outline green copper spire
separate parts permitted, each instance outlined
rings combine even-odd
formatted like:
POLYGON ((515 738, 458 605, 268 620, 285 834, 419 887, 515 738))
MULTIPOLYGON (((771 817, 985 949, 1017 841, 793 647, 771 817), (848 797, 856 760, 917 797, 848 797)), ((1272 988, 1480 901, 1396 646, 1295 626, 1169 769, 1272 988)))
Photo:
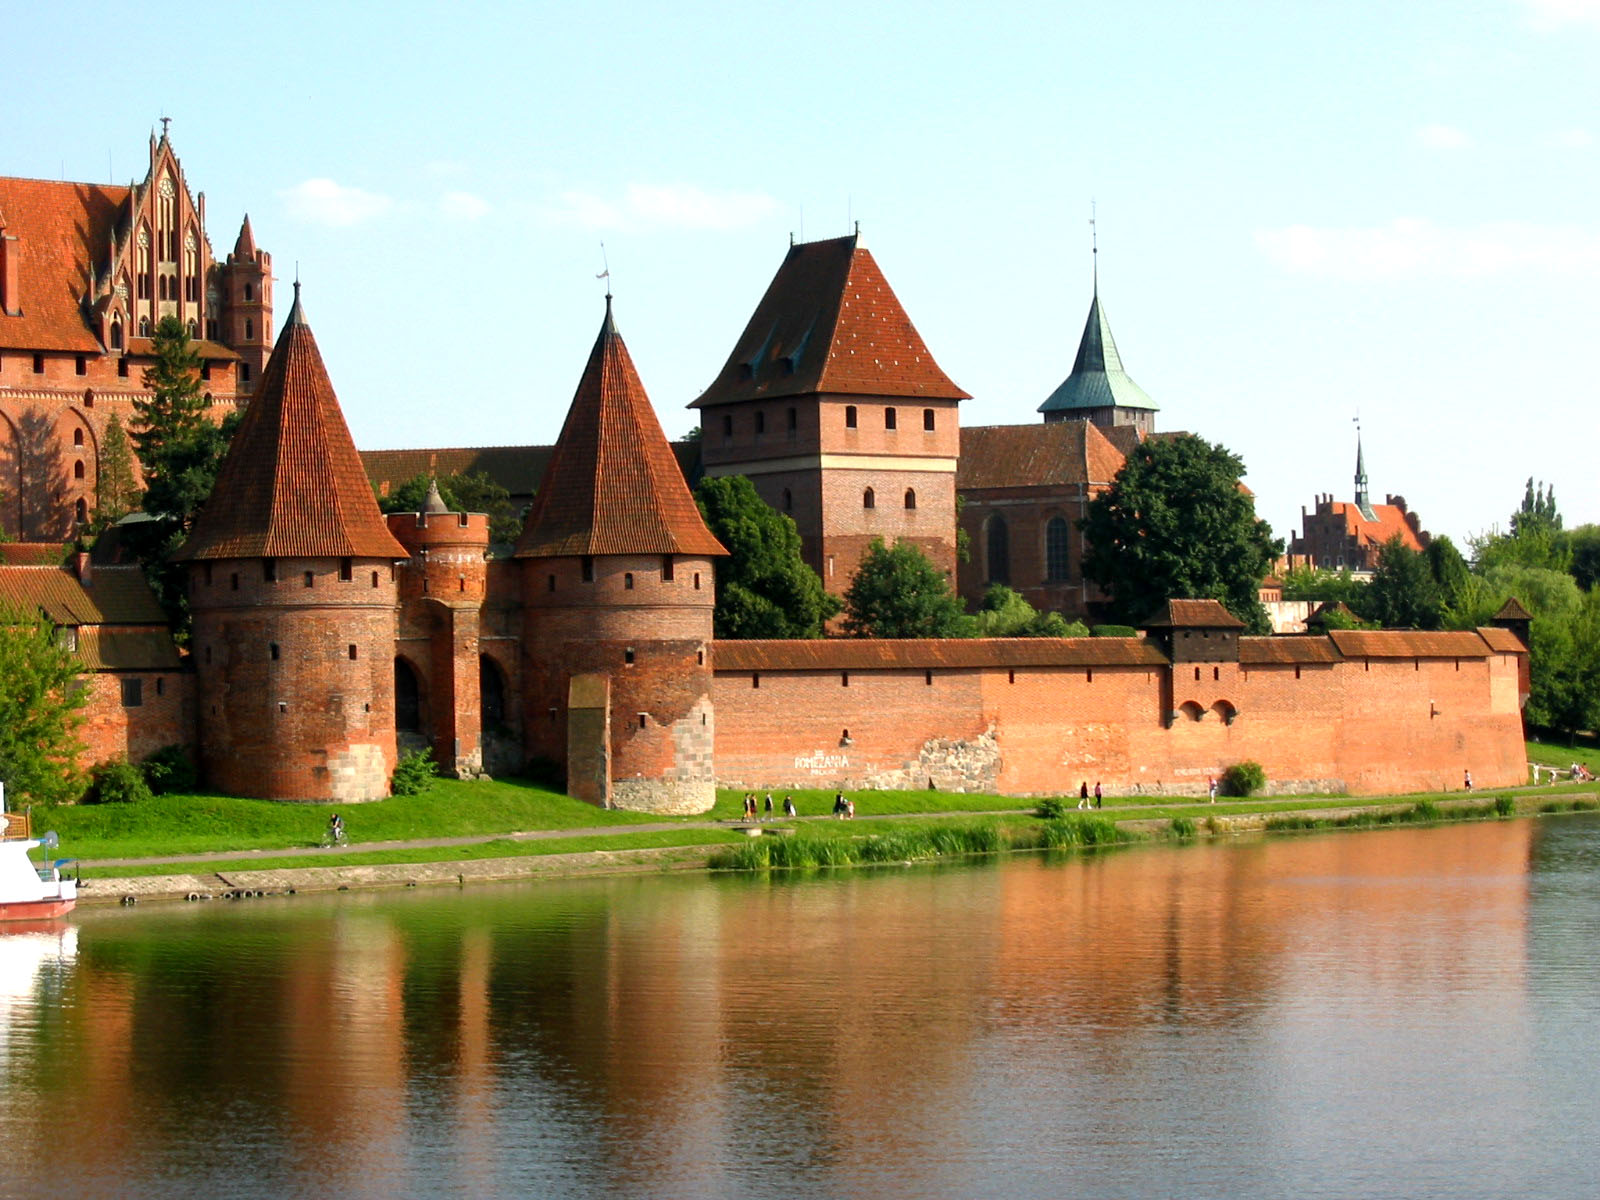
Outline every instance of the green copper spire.
POLYGON ((1093 298, 1072 371, 1037 410, 1042 413, 1070 413, 1075 416, 1088 416, 1080 410, 1112 408, 1158 411, 1158 406, 1126 373, 1098 296, 1097 271, 1093 298))

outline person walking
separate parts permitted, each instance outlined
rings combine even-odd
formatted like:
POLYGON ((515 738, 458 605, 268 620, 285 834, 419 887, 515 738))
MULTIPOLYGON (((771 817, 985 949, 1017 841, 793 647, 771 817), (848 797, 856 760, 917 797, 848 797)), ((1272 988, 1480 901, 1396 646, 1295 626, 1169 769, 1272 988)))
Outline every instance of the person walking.
POLYGON ((1089 790, 1087 781, 1085 779, 1080 786, 1080 791, 1078 809, 1083 810, 1088 808, 1088 804, 1089 790))
POLYGON ((764 801, 764 820, 770 820, 774 814, 774 803, 771 793, 766 793, 764 801))
POLYGON ((1470 770, 1464 771, 1464 790, 1470 792, 1474 789, 1470 770))
POLYGON ((1209 802, 1215 804, 1218 792, 1218 784, 1217 780, 1214 776, 1208 778, 1208 790, 1209 802))
POLYGON ((785 817, 793 817, 797 816, 797 812, 795 804, 790 794, 786 794, 783 803, 783 809, 785 817))
POLYGON ((1094 789, 1094 806, 1097 810, 1103 808, 1103 795, 1101 783, 1097 779, 1094 789))

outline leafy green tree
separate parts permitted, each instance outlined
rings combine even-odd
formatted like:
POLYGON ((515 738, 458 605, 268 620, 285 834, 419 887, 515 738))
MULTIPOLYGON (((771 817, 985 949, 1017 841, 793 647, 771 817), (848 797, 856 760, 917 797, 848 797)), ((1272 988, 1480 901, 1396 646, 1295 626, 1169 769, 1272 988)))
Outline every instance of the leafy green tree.
POLYGON ((1575 609, 1536 615, 1532 623, 1530 663, 1531 690, 1524 716, 1530 724, 1567 733, 1570 741, 1578 731, 1595 729, 1600 723, 1600 592, 1585 593, 1575 609))
POLYGON ((1496 566, 1510 565, 1564 571, 1569 567, 1571 553, 1568 535, 1563 530, 1563 520, 1557 508, 1552 488, 1547 490, 1529 478, 1521 505, 1510 516, 1510 533, 1490 532, 1471 539, 1470 544, 1477 569, 1484 571, 1496 566))
POLYGON ((143 384, 151 395, 134 400, 136 423, 132 436, 147 483, 142 505, 149 514, 175 522, 186 533, 210 493, 238 417, 235 413, 220 426, 208 416, 199 378, 200 359, 191 343, 187 327, 176 317, 163 317, 156 327, 151 343, 155 361, 143 374, 143 384))
MULTIPOLYGON (((437 479, 441 498, 452 511, 488 514, 490 521, 490 544, 505 545, 515 542, 521 527, 521 515, 512 504, 508 490, 494 481, 485 471, 453 473, 437 479)), ((425 472, 412 477, 391 491, 390 495, 378 497, 379 508, 385 513, 421 511, 434 477, 425 472)))
POLYGON ((1586 590, 1592 589, 1600 579, 1600 525, 1586 524, 1575 528, 1568 533, 1568 542, 1571 554, 1570 570, 1580 586, 1586 590))
POLYGON ((1436 535, 1430 542, 1424 552, 1442 606, 1447 612, 1458 608, 1471 589, 1471 571, 1465 560, 1447 535, 1436 535))
POLYGON ((716 636, 740 639, 765 638, 813 638, 822 636, 826 621, 840 611, 840 601, 824 589, 821 579, 802 559, 800 538, 793 520, 764 503, 746 476, 704 477, 695 488, 696 500, 709 529, 729 552, 729 557, 716 563, 717 589, 714 625, 716 636))
POLYGON ((942 638, 970 636, 971 623, 945 577, 914 543, 902 541, 890 549, 881 538, 874 538, 845 595, 845 631, 852 636, 880 638, 942 638))
POLYGON ((982 605, 971 621, 974 636, 985 638, 1020 637, 1084 637, 1089 635, 1088 627, 1080 621, 1068 622, 1060 612, 1038 612, 1021 594, 1002 584, 996 583, 987 588, 982 605))
POLYGON ((132 449, 129 438, 117 414, 113 412, 108 420, 101 442, 101 461, 97 481, 97 495, 95 529, 101 530, 121 519, 139 503, 141 495, 134 478, 132 449))
POLYGON ((1245 471, 1241 458, 1190 434, 1142 442, 1129 456, 1108 489, 1091 502, 1080 526, 1087 537, 1082 573, 1109 594, 1112 619, 1138 624, 1170 598, 1216 598, 1255 633, 1270 633, 1270 622, 1258 599, 1259 585, 1283 547, 1255 512, 1252 496, 1238 482, 1245 471))
POLYGON ((1309 566, 1297 566, 1289 569, 1281 576, 1282 592, 1284 600, 1344 603, 1354 609, 1362 602, 1367 585, 1365 581, 1355 579, 1348 568, 1333 571, 1309 566))
POLYGON ((1366 594, 1366 606, 1361 615, 1386 627, 1432 630, 1440 628, 1444 615, 1438 587, 1426 556, 1405 546, 1396 534, 1380 551, 1379 563, 1366 594))
POLYGON ((83 787, 75 763, 81 747, 77 734, 86 698, 75 659, 43 616, 0 606, 0 777, 7 785, 8 802, 63 803, 76 799, 83 787))

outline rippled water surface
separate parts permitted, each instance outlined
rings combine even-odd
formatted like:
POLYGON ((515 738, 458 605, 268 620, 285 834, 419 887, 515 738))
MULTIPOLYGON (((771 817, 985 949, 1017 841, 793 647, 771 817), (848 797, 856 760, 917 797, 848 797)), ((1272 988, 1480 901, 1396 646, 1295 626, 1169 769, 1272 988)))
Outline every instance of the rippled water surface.
POLYGON ((1589 816, 1116 852, 1108 855, 772 879, 645 878, 84 912, 55 932, 0 935, 0 1195, 421 1196, 1589 1196, 1600 1192, 1595 1106, 1600 1090, 1600 820, 1589 816))

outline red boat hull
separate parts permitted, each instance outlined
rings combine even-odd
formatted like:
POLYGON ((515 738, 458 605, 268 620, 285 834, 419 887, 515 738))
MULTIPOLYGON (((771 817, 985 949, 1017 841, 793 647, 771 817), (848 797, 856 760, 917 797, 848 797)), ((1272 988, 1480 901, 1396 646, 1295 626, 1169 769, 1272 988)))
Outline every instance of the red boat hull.
POLYGON ((0 921, 18 921, 41 920, 59 917, 71 911, 75 904, 75 899, 53 899, 12 902, 0 902, 0 921))

